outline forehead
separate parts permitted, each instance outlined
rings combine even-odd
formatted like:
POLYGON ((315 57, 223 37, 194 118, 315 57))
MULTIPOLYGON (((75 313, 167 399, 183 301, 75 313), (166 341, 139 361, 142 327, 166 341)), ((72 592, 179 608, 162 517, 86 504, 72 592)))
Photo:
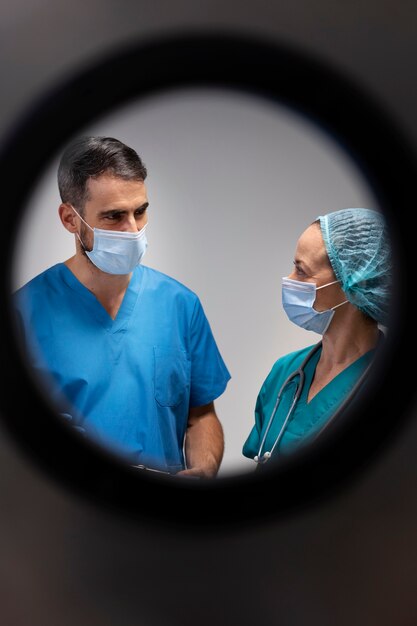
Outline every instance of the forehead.
POLYGON ((87 204, 113 208, 119 206, 128 208, 131 204, 133 208, 138 207, 142 204, 147 201, 147 194, 145 182, 136 180, 127 180, 117 177, 105 174, 98 177, 89 179, 87 183, 87 204))
POLYGON ((296 247, 295 256, 295 261, 303 262, 310 266, 319 267, 323 265, 328 266, 327 253, 319 224, 311 224, 301 235, 298 240, 296 247))

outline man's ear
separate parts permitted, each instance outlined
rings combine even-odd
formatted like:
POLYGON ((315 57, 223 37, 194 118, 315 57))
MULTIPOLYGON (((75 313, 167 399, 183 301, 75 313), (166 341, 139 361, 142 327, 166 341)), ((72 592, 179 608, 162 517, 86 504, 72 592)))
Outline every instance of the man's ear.
POLYGON ((78 231, 77 216, 70 204, 66 203, 61 203, 58 210, 59 215, 62 223, 67 230, 72 233, 76 233, 78 231))

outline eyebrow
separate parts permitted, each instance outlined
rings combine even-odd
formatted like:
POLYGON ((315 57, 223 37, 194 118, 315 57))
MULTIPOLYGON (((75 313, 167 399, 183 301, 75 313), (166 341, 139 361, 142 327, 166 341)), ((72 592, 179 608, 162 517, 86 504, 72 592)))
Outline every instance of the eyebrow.
POLYGON ((293 262, 295 266, 300 268, 304 270, 311 271, 311 268, 305 262, 300 259, 295 258, 293 262))
MULTIPOLYGON (((122 214, 127 212, 129 210, 125 209, 119 209, 115 208, 113 209, 109 209, 99 212, 98 217, 103 217, 110 214, 122 214)), ((146 210, 149 206, 149 202, 146 202, 134 209, 135 212, 139 210, 146 210)))

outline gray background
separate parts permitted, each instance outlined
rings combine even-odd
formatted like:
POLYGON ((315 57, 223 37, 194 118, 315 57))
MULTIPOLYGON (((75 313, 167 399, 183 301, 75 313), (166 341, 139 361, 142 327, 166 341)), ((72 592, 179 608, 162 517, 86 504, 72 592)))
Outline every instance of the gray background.
MULTIPOLYGON (((412 420, 390 449, 353 484, 330 500, 268 525, 259 525, 227 535, 198 537, 132 524, 78 500, 44 475, 24 457, 4 431, 1 438, 0 487, 2 497, 0 583, 2 622, 11 626, 57 624, 210 624, 215 621, 247 624, 268 619, 281 625, 413 625, 417 618, 415 587, 417 546, 415 536, 417 513, 415 491, 417 432, 412 420)), ((145 38, 200 26, 211 28, 225 27, 291 43, 319 55, 353 76, 399 120, 412 140, 417 141, 415 111, 416 12, 411 2, 349 2, 336 7, 331 2, 259 3, 215 2, 73 2, 67 6, 26 0, 1 8, 0 31, 2 92, 0 130, 3 135, 35 96, 65 74, 133 35, 145 38)), ((284 123, 289 147, 299 138, 321 154, 310 180, 311 192, 297 197, 290 179, 286 192, 277 196, 292 201, 298 210, 278 226, 292 249, 278 258, 271 247, 265 291, 271 299, 260 320, 276 333, 271 342, 258 341, 259 311, 252 308, 251 343, 246 347, 255 352, 257 361, 243 415, 231 415, 237 401, 217 405, 233 427, 227 433, 251 422, 250 405, 260 383, 283 344, 280 329, 291 327, 280 315, 279 280, 289 270, 296 238, 322 202, 344 206, 346 196, 360 204, 372 201, 365 184, 341 154, 333 165, 341 179, 336 187, 313 188, 319 174, 325 177, 331 164, 325 153, 338 149, 314 129, 304 129, 302 119, 284 123)), ((186 172, 180 182, 153 150, 151 133, 145 146, 138 139, 137 147, 150 167, 149 187, 152 194, 152 221, 148 263, 166 269, 174 256, 161 221, 169 215, 175 193, 175 208, 183 214, 182 227, 190 216, 189 200, 198 198, 198 179, 189 190, 186 172), (155 247, 163 242, 167 257, 159 256, 155 247)), ((216 299, 217 285, 205 263, 194 279, 175 257, 180 277, 198 292, 204 277, 203 302, 227 362, 245 354, 241 327, 230 340, 224 332, 222 303, 216 299)), ((223 212, 219 227, 217 200, 215 219, 211 214, 205 227, 221 239, 214 258, 216 279, 220 281, 223 255, 234 239, 235 217, 223 212)), ((42 233, 49 247, 52 230, 44 215, 56 215, 56 201, 46 175, 33 206, 47 193, 48 204, 32 237, 22 231, 26 255, 42 233)), ((239 101, 239 116, 255 119, 260 156, 276 147, 269 139, 270 112, 239 101)), ((263 222, 251 214, 253 203, 245 199, 245 222, 239 226, 249 240, 255 231, 259 242, 265 234, 263 222)), ((197 109, 209 102, 211 114, 227 111, 238 130, 233 99, 212 94, 212 99, 203 98, 197 109)), ((265 211, 275 204, 270 178, 248 184, 258 203, 266 200, 265 211)), ((233 262, 246 258, 252 283, 257 262, 264 269, 264 258, 252 250, 233 262)), ((158 103, 163 120, 164 108, 174 106, 177 114, 185 116, 191 100, 158 103)), ((241 462, 236 445, 228 435, 230 470, 241 462)), ((16 282, 23 280, 28 268, 19 253, 16 282)), ((234 394, 246 372, 239 372, 229 390, 234 394)), ((229 159, 224 185, 236 174, 229 159)), ((235 201, 234 186, 222 190, 227 199, 235 201)), ((294 336, 294 347, 305 344, 306 334, 294 336)), ((131 131, 116 125, 131 143, 131 131)), ((243 282, 246 274, 237 271, 232 276, 243 282)), ((40 212, 33 210, 27 218, 29 223, 40 212)), ((202 240, 210 255, 210 237, 202 240)), ((255 501, 251 506, 268 506, 255 501)))

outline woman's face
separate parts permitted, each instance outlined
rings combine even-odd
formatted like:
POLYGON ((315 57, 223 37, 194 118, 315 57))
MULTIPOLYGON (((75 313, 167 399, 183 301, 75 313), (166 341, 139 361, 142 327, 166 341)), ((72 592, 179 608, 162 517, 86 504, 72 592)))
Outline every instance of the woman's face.
MULTIPOLYGON (((299 281, 316 283, 317 288, 337 280, 329 261, 320 228, 318 224, 314 223, 307 228, 301 235, 296 246, 293 271, 289 274, 288 278, 299 281)), ((340 301, 343 294, 339 281, 316 292, 316 299, 313 307, 318 311, 326 310, 334 306, 340 301)))

